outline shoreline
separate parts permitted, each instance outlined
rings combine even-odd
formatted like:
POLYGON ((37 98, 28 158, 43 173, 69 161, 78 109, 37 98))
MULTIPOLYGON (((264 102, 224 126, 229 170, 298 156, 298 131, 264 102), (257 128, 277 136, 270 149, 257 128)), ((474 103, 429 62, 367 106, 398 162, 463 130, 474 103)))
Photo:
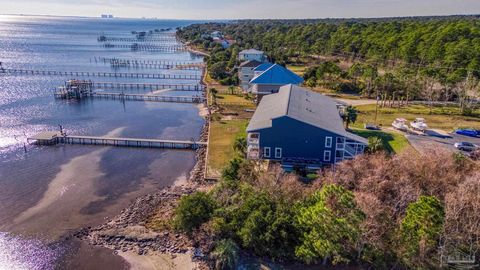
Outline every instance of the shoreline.
MULTIPOLYGON (((205 180, 207 146, 199 148, 195 151, 195 166, 184 176, 179 178, 170 186, 138 198, 126 208, 122 210, 120 214, 110 219, 100 226, 83 228, 72 234, 72 236, 93 246, 101 246, 112 250, 130 264, 131 269, 172 269, 173 264, 181 269, 208 269, 208 262, 203 260, 196 260, 192 259, 193 247, 198 245, 195 240, 174 231, 168 227, 152 229, 153 217, 165 223, 171 218, 178 201, 182 196, 190 194, 198 190, 208 189, 213 183, 205 180)), ((208 142, 210 120, 208 104, 204 103, 197 105, 200 117, 204 118, 205 122, 200 131, 199 141, 208 142)), ((201 254, 206 254, 209 250, 201 250, 201 254)), ((201 83, 205 85, 204 76, 202 76, 201 83)), ((205 67, 202 74, 206 73, 205 67)), ((203 95, 207 94, 207 88, 203 95)))

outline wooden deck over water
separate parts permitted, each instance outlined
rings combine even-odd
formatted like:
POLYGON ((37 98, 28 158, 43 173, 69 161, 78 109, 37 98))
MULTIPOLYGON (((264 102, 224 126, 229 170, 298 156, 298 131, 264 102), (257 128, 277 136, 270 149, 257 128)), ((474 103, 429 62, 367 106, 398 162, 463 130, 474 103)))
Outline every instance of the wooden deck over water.
POLYGON ((179 65, 198 64, 203 66, 206 65, 202 62, 192 61, 186 61, 166 60, 167 59, 162 60, 142 59, 138 59, 118 58, 98 57, 94 57, 93 60, 94 62, 100 61, 105 63, 118 61, 136 64, 155 64, 164 65, 175 66, 179 65))
MULTIPOLYGON (((131 101, 140 101, 155 102, 178 103, 192 103, 196 104, 204 102, 205 98, 201 96, 170 96, 147 94, 127 94, 123 93, 103 92, 94 92, 84 97, 89 98, 112 99, 117 99, 131 101)), ((69 97, 67 91, 56 91, 54 97, 60 99, 68 99, 69 97)))
POLYGON ((2 68, 4 69, 0 69, 0 73, 10 74, 29 75, 59 76, 66 76, 89 77, 103 77, 124 78, 147 79, 157 79, 180 80, 200 80, 202 75, 188 74, 159 74, 137 73, 130 73, 108 72, 96 72, 74 71, 64 71, 42 70, 18 69, 2 68))
POLYGON ((96 89, 123 90, 131 89, 136 90, 160 90, 183 91, 205 91, 205 86, 201 84, 169 84, 147 83, 131 83, 109 82, 92 82, 92 86, 96 89))
POLYGON ((168 140, 156 139, 134 138, 108 137, 91 136, 69 135, 63 135, 58 132, 43 132, 34 136, 27 138, 27 142, 42 145, 72 144, 89 145, 111 146, 122 147, 152 148, 169 149, 187 149, 194 150, 207 145, 208 143, 204 142, 181 140, 168 140))

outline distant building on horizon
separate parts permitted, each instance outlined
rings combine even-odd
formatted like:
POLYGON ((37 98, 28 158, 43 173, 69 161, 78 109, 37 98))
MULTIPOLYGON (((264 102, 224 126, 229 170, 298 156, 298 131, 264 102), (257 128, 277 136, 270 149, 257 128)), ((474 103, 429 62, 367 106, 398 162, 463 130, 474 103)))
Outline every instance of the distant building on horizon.
POLYGON ((111 14, 103 14, 102 13, 101 18, 113 18, 115 17, 111 14))
POLYGON ((296 166, 302 167, 313 170, 319 169, 323 166, 332 165, 347 159, 352 159, 363 153, 369 142, 364 138, 346 131, 336 103, 333 99, 295 85, 290 84, 281 87, 279 92, 264 97, 261 101, 247 127, 247 158, 255 160, 261 159, 280 162, 285 170, 292 170, 296 166))
POLYGON ((246 50, 242 50, 239 54, 239 60, 242 61, 246 61, 255 60, 260 62, 264 62, 266 61, 266 57, 264 52, 259 50, 253 49, 250 49, 246 50))

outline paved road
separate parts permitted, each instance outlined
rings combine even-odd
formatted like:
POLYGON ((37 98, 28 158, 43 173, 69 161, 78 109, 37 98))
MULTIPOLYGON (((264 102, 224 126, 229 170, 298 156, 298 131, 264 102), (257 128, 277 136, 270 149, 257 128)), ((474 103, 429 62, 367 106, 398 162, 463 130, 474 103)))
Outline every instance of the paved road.
POLYGON ((480 146, 480 138, 476 138, 455 134, 448 134, 452 137, 433 136, 425 135, 417 135, 407 134, 406 137, 409 141, 412 146, 419 151, 423 151, 438 148, 442 148, 453 152, 458 150, 453 146, 457 142, 470 142, 476 144, 480 146))
POLYGON ((375 104, 376 102, 376 100, 374 99, 349 99, 339 98, 335 98, 335 100, 337 100, 348 105, 354 106, 365 105, 375 104))

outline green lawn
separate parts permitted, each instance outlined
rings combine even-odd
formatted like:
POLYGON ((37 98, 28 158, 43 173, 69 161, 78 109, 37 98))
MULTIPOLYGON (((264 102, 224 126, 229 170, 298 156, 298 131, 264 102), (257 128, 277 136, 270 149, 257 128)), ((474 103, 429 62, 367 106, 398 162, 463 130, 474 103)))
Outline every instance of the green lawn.
POLYGON ((217 102, 222 105, 225 103, 238 104, 236 103, 240 104, 245 107, 251 108, 255 108, 256 106, 252 101, 247 99, 242 95, 221 94, 220 94, 217 94, 217 102))
POLYGON ((391 153, 399 153, 411 147, 408 141, 403 134, 394 132, 376 131, 363 129, 353 128, 352 127, 351 132, 355 134, 365 138, 374 137, 379 137, 382 141, 384 149, 391 153))
POLYGON ((293 72, 300 76, 303 76, 307 68, 307 66, 301 65, 303 66, 289 65, 286 67, 291 70, 293 72))
MULTIPOLYGON (((402 108, 379 108, 377 120, 377 124, 381 125, 385 127, 390 127, 392 122, 397 118, 404 118, 411 122, 418 117, 425 118, 429 127, 443 130, 449 132, 457 128, 473 128, 480 129, 480 110, 476 111, 474 116, 462 116, 459 108, 455 107, 434 107, 431 113, 429 108, 424 105, 410 105, 402 108)), ((359 112, 357 121, 353 126, 358 128, 362 127, 366 123, 373 123, 375 118, 375 105, 367 105, 355 106, 359 112)))
POLYGON ((235 120, 217 121, 212 121, 210 128, 208 157, 207 164, 207 177, 218 177, 228 161, 234 157, 233 145, 236 138, 246 136, 246 127, 249 121, 245 119, 233 119, 235 120))

